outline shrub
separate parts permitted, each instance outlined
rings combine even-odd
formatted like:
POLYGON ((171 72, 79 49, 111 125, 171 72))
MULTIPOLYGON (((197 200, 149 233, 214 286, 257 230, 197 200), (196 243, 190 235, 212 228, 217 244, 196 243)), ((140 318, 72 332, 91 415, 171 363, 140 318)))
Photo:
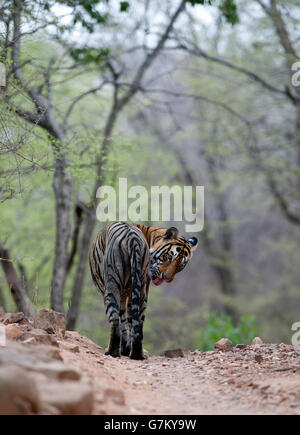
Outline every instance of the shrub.
POLYGON ((233 325, 232 321, 229 315, 225 314, 218 314, 214 312, 204 316, 207 320, 207 325, 202 328, 196 337, 196 346, 204 351, 213 349, 215 342, 224 337, 230 339, 234 345, 241 343, 249 344, 258 333, 258 329, 253 316, 242 316, 238 325, 233 325))

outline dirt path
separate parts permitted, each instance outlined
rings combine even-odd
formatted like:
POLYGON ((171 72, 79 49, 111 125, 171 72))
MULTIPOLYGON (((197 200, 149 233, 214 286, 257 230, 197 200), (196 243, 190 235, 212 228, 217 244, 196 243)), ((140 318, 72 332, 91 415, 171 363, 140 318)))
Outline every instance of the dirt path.
POLYGON ((95 394, 94 414, 243 414, 300 414, 300 348, 283 344, 268 344, 253 346, 224 353, 217 351, 204 352, 197 351, 189 353, 186 358, 169 358, 156 356, 144 361, 133 361, 125 357, 115 359, 104 355, 104 349, 100 348, 90 340, 75 332, 67 332, 66 337, 60 344, 61 352, 65 362, 74 366, 86 373, 93 385, 95 394), (104 393, 105 389, 111 389, 109 393, 104 393))

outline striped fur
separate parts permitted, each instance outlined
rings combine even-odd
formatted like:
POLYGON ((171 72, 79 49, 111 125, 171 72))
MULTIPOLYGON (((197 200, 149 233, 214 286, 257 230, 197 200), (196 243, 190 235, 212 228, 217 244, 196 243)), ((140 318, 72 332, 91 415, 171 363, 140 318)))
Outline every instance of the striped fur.
POLYGON ((172 282, 176 274, 184 269, 191 258, 195 249, 196 249, 198 241, 196 237, 192 237, 187 240, 179 234, 177 228, 173 227, 167 229, 165 228, 149 227, 142 225, 136 225, 143 233, 147 241, 150 251, 151 260, 150 277, 155 285, 159 285, 163 282, 172 282))
POLYGON ((98 234, 91 248, 89 260, 93 281, 104 297, 107 316, 111 326, 110 344, 107 353, 115 357, 122 355, 129 355, 134 359, 143 359, 142 343, 143 335, 143 327, 149 287, 151 280, 155 285, 159 285, 163 282, 171 282, 177 273, 183 270, 190 259, 197 244, 197 239, 193 237, 187 240, 179 234, 177 229, 173 227, 168 229, 164 228, 151 227, 123 222, 116 222, 105 227, 98 234))
POLYGON ((133 359, 143 359, 142 343, 143 335, 143 325, 147 301, 146 296, 146 287, 150 261, 148 245, 140 230, 134 225, 126 222, 117 222, 107 226, 99 232, 92 246, 90 253, 90 267, 93 281, 104 297, 104 301, 106 308, 106 313, 111 326, 110 344, 107 353, 115 357, 120 356, 120 350, 123 355, 129 355, 133 359))

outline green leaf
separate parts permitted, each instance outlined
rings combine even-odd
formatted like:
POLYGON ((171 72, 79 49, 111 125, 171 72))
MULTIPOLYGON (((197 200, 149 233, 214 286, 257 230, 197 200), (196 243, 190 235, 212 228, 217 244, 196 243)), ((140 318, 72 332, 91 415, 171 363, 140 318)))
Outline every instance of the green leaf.
POLYGON ((121 1, 120 4, 120 11, 122 12, 126 12, 130 6, 129 2, 125 1, 121 1))
MULTIPOLYGON (((221 4, 219 1, 216 5, 219 9, 222 15, 224 16, 225 20, 233 25, 237 23, 239 20, 236 3, 235 4, 235 0, 221 0, 221 4)), ((186 3, 190 3, 192 6, 201 5, 210 5, 210 7, 213 3, 213 0, 186 0, 186 3)))
POLYGON ((225 18, 227 22, 231 23, 232 25, 236 24, 239 20, 238 14, 237 11, 237 7, 234 0, 223 0, 222 4, 218 7, 225 18))

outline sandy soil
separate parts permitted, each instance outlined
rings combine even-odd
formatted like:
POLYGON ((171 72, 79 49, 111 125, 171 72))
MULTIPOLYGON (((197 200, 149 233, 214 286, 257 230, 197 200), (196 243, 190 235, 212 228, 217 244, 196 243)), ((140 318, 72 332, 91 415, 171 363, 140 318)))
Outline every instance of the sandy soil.
POLYGON ((65 362, 83 371, 89 378, 93 386, 95 394, 94 414, 202 414, 300 414, 300 347, 281 344, 265 344, 258 346, 248 346, 244 349, 234 349, 228 352, 215 351, 203 352, 197 350, 188 354, 186 358, 168 358, 160 356, 154 356, 144 361, 133 361, 126 357, 114 358, 104 355, 104 350, 87 338, 76 332, 67 332, 66 337, 60 344, 62 356, 65 362))

